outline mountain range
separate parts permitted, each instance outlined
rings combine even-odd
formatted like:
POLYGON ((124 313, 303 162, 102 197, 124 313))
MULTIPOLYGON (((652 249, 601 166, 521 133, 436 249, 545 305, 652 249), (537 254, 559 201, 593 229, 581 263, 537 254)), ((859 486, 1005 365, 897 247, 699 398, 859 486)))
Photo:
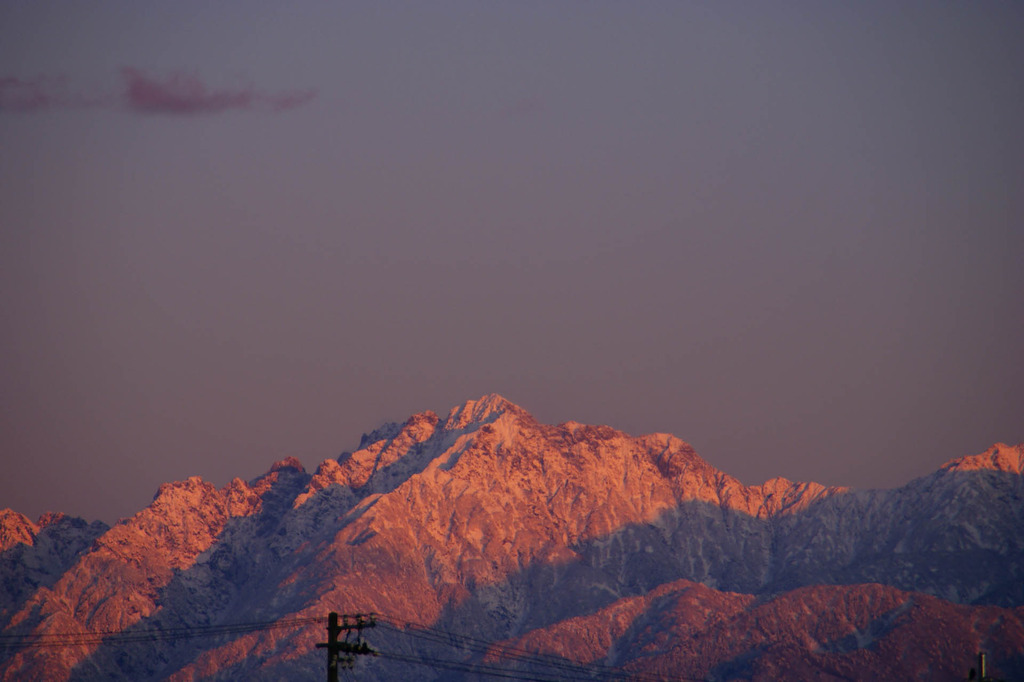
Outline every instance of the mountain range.
POLYGON ((538 423, 527 411, 495 394, 457 406, 444 418, 428 411, 366 433, 357 448, 308 471, 290 457, 252 481, 234 480, 220 488, 197 477, 160 486, 150 506, 112 526, 50 512, 35 522, 10 509, 0 514, 0 680, 318 680, 324 675, 327 612, 366 614, 361 635, 378 656, 357 656, 352 673, 360 679, 512 679, 766 680, 965 679, 979 652, 987 652, 990 676, 1024 679, 1024 445, 997 444, 982 454, 956 459, 897 489, 858 491, 778 478, 750 487, 707 463, 686 442, 668 434, 631 436, 606 426, 538 423))

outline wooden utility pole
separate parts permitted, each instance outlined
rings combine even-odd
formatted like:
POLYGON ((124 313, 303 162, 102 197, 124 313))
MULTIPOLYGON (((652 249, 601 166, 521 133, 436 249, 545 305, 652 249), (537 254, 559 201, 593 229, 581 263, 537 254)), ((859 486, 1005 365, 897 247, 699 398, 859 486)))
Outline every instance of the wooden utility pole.
POLYGON ((357 655, 374 655, 378 654, 362 638, 362 629, 376 626, 374 614, 363 614, 341 615, 342 622, 339 626, 339 613, 330 612, 327 625, 328 639, 327 643, 317 643, 316 648, 327 648, 327 682, 338 682, 338 672, 339 664, 351 669, 357 655), (352 630, 356 631, 355 641, 348 641, 352 630), (346 633, 345 641, 339 641, 339 635, 342 631, 346 633))

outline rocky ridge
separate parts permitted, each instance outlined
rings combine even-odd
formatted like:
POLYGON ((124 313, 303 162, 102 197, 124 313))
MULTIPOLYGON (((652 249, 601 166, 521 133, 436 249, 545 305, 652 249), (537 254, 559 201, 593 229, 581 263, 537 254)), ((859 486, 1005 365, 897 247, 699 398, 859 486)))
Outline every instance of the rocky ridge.
MULTIPOLYGON (((859 492, 779 479, 748 487, 702 460, 687 443, 665 433, 632 437, 604 426, 545 425, 498 395, 454 407, 444 420, 430 411, 368 433, 355 451, 324 462, 309 476, 297 460, 284 460, 254 482, 233 481, 220 490, 198 478, 162 486, 150 507, 110 529, 87 525, 51 581, 5 580, 4 635, 109 632, 320 616, 327 611, 375 611, 393 620, 475 632, 481 637, 638 673, 688 670, 695 679, 769 679, 788 670, 825 670, 836 676, 887 669, 880 647, 907 653, 938 633, 962 642, 925 667, 941 678, 981 645, 1020 647, 1024 545, 1015 530, 1024 527, 1022 447, 996 446, 983 455, 961 458, 897 490, 859 492)), ((275 679, 316 674, 323 664, 313 645, 322 638, 318 628, 240 634, 225 641, 0 649, 1 679, 275 679)), ((46 529, 12 512, 0 517, 3 562, 21 567, 24 553, 46 529)), ((373 661, 376 678, 401 679, 404 673, 430 679, 429 667, 413 673, 387 661, 373 661)), ((414 651, 399 634, 381 632, 379 645, 414 651)), ((1024 666, 1019 654, 1008 665, 1024 666)))

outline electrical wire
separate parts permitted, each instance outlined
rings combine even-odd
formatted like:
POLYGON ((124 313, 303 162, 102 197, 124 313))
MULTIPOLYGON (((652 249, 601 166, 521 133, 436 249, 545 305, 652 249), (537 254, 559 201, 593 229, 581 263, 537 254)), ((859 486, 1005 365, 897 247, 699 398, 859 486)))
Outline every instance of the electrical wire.
POLYGON ((322 617, 307 617, 282 620, 214 625, 198 625, 169 628, 151 628, 116 631, 89 631, 58 633, 0 634, 0 649, 22 649, 81 646, 97 644, 123 644, 139 642, 170 641, 222 635, 245 634, 255 632, 294 628, 323 623, 327 620, 322 617))
MULTIPOLYGON (((656 676, 640 672, 626 671, 597 663, 576 663, 558 656, 545 654, 432 627, 424 624, 405 621, 399 621, 383 616, 378 616, 379 624, 391 630, 432 643, 451 647, 479 654, 494 656, 540 668, 548 668, 556 670, 563 675, 567 673, 583 677, 567 678, 563 676, 557 679, 590 679, 613 680, 619 679, 665 681, 665 676, 656 676)), ((681 682, 702 682, 703 678, 692 678, 679 675, 672 678, 681 682)), ((498 668, 507 672, 508 668, 498 668)))
MULTIPOLYGON (((377 614, 357 614, 351 618, 369 617, 368 627, 378 625, 390 632, 438 646, 478 655, 483 659, 479 662, 401 653, 384 649, 373 652, 381 658, 440 669, 532 682, 556 682, 574 680, 611 680, 664 681, 664 677, 638 672, 629 672, 596 663, 584 664, 553 655, 545 654, 412 622, 395 619, 377 614), (500 660, 524 666, 526 671, 501 665, 500 660), (487 662, 487 656, 497 657, 499 661, 487 662)), ((0 650, 54 648, 99 645, 120 645, 149 642, 162 642, 296 628, 326 624, 326 617, 304 617, 272 621, 262 621, 213 625, 197 625, 168 628, 145 628, 118 631, 100 630, 60 633, 0 634, 0 650)), ((696 678, 679 676, 672 678, 685 682, 701 682, 696 678)))
POLYGON ((583 673, 590 677, 598 670, 596 666, 587 667, 561 658, 500 645, 468 636, 419 625, 402 628, 383 620, 383 626, 400 634, 422 640, 437 645, 446 646, 484 656, 490 655, 510 661, 530 663, 543 667, 552 668, 569 673, 583 673))
POLYGON ((560 675, 556 677, 545 676, 541 677, 534 673, 526 673, 490 665, 419 656, 415 656, 384 652, 378 652, 378 656, 393 660, 420 665, 425 665, 436 669, 457 671, 507 679, 521 680, 529 682, 565 682, 569 680, 596 679, 592 676, 585 678, 576 677, 570 678, 560 675))

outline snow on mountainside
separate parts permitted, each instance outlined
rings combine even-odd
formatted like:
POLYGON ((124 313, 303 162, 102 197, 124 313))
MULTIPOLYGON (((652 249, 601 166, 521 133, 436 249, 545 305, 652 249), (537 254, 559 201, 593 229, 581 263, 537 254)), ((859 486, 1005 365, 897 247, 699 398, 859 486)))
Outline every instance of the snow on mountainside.
POLYGON ((0 510, 0 553, 20 544, 32 545, 40 527, 23 515, 8 509, 0 510))
POLYGON ((1020 445, 1013 447, 1000 443, 994 446, 984 453, 977 455, 958 458, 946 463, 940 468, 944 471, 964 471, 987 470, 1017 474, 1024 474, 1024 448, 1020 445))
POLYGON ((979 633, 990 633, 986 645, 995 660, 1019 658, 1019 647, 1024 638, 1024 611, 955 605, 929 596, 904 592, 882 585, 805 587, 763 600, 751 595, 715 591, 703 585, 683 580, 665 584, 642 596, 626 598, 596 612, 541 629, 495 647, 508 646, 556 656, 575 656, 587 661, 608 661, 627 671, 673 680, 682 671, 692 679, 837 679, 841 680, 924 679, 963 679, 981 638, 979 633))
POLYGON ((0 585, 0 624, 6 624, 27 598, 38 589, 51 587, 74 563, 80 555, 88 549, 95 539, 109 529, 101 522, 88 523, 83 520, 52 513, 43 515, 36 524, 12 510, 1 510, 0 515, 0 585))
MULTIPOLYGON (((640 675, 671 673, 697 679, 766 679, 822 673, 839 679, 918 675, 938 680, 965 673, 975 651, 988 647, 1014 675, 1024 673, 1024 572, 1022 447, 998 445, 983 455, 961 458, 897 490, 861 491, 776 479, 751 487, 712 467, 680 439, 662 433, 633 437, 604 426, 540 424, 523 409, 494 394, 456 407, 443 419, 430 411, 366 434, 355 451, 322 463, 311 476, 291 457, 249 484, 237 479, 220 490, 197 478, 162 486, 150 506, 110 529, 76 520, 77 535, 63 530, 63 550, 32 553, 47 532, 70 520, 42 527, 11 511, 0 515, 4 588, 0 605, 0 679, 317 679, 322 668, 322 626, 266 628, 216 637, 139 642, 127 638, 89 639, 88 633, 166 632, 231 623, 278 623, 335 612, 375 611, 393 623, 421 623, 640 675), (68 633, 80 633, 74 647, 25 646, 68 633)), ((409 657, 457 656, 475 666, 490 660, 477 651, 446 651, 393 627, 372 633, 374 646, 409 657)), ((377 679, 435 679, 436 669, 383 658, 358 662, 377 679)))

